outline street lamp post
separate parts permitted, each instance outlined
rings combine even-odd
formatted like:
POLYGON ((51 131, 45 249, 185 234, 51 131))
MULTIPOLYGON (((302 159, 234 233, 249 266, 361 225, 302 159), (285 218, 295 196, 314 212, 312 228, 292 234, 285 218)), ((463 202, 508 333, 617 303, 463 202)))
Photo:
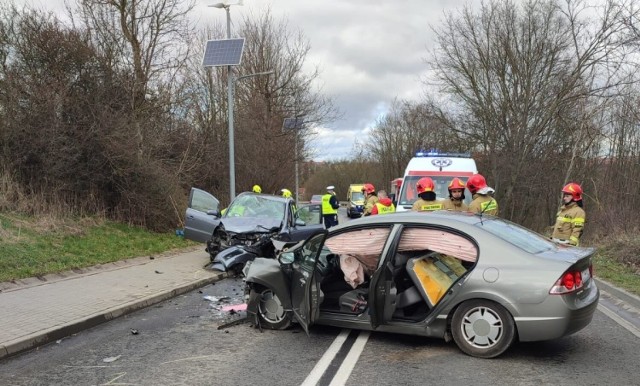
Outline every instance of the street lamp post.
MULTIPOLYGON (((228 72, 228 124, 229 146, 229 163, 230 193, 229 202, 235 198, 235 171, 234 138, 233 106, 233 79, 231 66, 227 66, 228 72)), ((242 5, 242 0, 241 0, 236 3, 217 3, 209 6, 221 9, 225 9, 226 13, 227 31, 227 39, 231 39, 231 36, 230 5, 242 5)))

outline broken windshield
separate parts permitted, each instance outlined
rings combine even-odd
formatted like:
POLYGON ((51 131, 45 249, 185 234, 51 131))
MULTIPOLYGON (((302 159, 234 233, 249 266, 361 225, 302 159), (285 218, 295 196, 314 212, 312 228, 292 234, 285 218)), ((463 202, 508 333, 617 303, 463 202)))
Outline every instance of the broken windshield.
POLYGON ((285 215, 286 203, 281 201, 277 201, 263 196, 250 194, 238 196, 231 204, 226 214, 227 217, 250 217, 267 218, 279 221, 283 220, 285 215))

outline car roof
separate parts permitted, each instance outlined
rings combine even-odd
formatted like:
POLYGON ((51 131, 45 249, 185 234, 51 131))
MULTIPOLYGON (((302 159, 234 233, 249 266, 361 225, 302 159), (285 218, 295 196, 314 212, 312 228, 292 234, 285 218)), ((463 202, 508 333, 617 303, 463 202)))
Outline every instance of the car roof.
POLYGON ((489 215, 480 215, 469 212, 460 212, 441 210, 440 211, 424 212, 412 211, 400 212, 384 215, 378 215, 362 217, 360 219, 352 220, 346 223, 350 225, 364 224, 408 223, 426 223, 454 227, 457 225, 473 225, 483 221, 502 221, 500 218, 489 215))

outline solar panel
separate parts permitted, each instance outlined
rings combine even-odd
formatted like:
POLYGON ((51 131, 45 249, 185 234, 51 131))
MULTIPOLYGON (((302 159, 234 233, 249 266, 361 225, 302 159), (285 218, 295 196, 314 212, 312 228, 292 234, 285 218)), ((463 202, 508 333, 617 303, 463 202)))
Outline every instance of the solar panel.
POLYGON ((302 128, 304 124, 304 120, 301 116, 297 118, 285 118, 284 120, 283 129, 288 130, 298 130, 302 128))
POLYGON ((210 66, 232 66, 239 65, 241 62, 245 38, 238 38, 236 39, 231 39, 211 40, 207 41, 203 61, 203 66, 207 67, 210 66))

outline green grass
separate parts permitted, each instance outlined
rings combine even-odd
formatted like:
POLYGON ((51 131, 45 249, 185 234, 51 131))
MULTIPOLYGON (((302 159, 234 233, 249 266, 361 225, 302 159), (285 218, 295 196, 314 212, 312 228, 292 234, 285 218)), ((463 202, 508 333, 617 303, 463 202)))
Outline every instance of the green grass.
POLYGON ((0 282, 81 268, 135 257, 144 256, 190 247, 196 244, 179 237, 172 233, 154 233, 140 228, 98 219, 37 219, 19 215, 0 214, 0 282))
POLYGON ((603 253, 598 253, 593 261, 594 271, 594 275, 595 277, 606 281, 618 287, 640 296, 640 274, 637 273, 633 266, 621 262, 603 253))

